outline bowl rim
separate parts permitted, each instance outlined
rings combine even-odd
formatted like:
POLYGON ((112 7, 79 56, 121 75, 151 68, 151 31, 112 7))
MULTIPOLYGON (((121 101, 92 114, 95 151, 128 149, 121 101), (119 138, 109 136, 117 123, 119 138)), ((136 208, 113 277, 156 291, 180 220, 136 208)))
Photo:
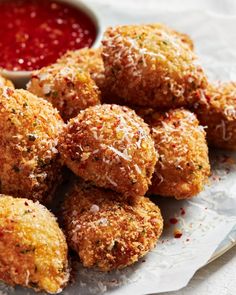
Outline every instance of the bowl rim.
MULTIPOLYGON (((85 3, 85 1, 81 0, 53 0, 56 2, 63 2, 68 4, 80 10, 86 14, 91 20, 94 24, 96 28, 96 37, 91 47, 92 48, 97 47, 99 42, 100 41, 102 36, 101 23, 99 19, 98 14, 96 14, 94 9, 92 8, 90 4, 85 3)), ((28 79, 32 76, 31 75, 35 70, 30 71, 24 70, 16 71, 12 70, 8 70, 4 68, 0 68, 0 74, 7 78, 12 80, 21 78, 28 79)), ((1 3, 2 0, 0 0, 1 3)))

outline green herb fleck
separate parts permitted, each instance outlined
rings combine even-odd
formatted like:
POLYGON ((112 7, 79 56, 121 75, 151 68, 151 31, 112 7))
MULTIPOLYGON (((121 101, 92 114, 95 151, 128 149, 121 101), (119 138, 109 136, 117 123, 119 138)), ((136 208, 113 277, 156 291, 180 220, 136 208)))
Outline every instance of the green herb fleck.
POLYGON ((146 230, 144 228, 143 231, 142 230, 141 234, 143 237, 146 233, 146 230))
POLYGON ((28 209, 29 210, 26 210, 24 211, 24 215, 31 213, 32 211, 28 209))
POLYGON ((53 98, 57 98, 58 96, 58 92, 56 91, 52 92, 51 94, 53 98))
POLYGON ((20 251, 21 254, 27 254, 31 252, 35 252, 36 248, 34 247, 26 249, 20 251))
POLYGON ((162 40, 163 44, 168 45, 168 41, 163 40, 163 42, 162 40))

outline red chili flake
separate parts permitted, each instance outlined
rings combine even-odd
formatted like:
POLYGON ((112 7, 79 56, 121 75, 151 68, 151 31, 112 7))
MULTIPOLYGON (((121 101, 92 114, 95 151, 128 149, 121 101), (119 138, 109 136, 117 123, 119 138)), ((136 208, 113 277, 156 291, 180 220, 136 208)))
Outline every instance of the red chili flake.
POLYGON ((181 238, 183 234, 182 233, 180 230, 175 230, 174 234, 174 238, 181 238))
POLYGON ((186 213, 185 209, 184 208, 180 208, 181 212, 181 215, 185 215, 186 213))
POLYGON ((173 236, 176 238, 181 238, 182 237, 182 233, 177 233, 173 236))
POLYGON ((200 94, 198 90, 196 93, 197 94, 195 94, 198 99, 200 98, 200 94))
POLYGON ((208 103, 209 101, 210 103, 211 97, 210 96, 205 93, 205 97, 208 103))
POLYGON ((115 122, 114 127, 117 127, 120 123, 120 119, 119 119, 115 122))
POLYGON ((178 219, 174 218, 170 218, 169 220, 171 224, 177 224, 178 223, 178 219))
POLYGON ((8 96, 11 96, 14 92, 11 88, 7 88, 7 90, 6 91, 8 96))

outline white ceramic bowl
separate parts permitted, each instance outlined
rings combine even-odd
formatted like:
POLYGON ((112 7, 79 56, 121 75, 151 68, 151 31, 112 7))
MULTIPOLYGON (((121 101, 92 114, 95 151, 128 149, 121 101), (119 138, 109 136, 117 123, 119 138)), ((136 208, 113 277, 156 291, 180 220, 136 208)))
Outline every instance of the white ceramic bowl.
MULTIPOLYGON (((96 47, 101 39, 101 33, 102 35, 101 29, 100 22, 97 16, 92 7, 79 0, 55 0, 59 2, 69 3, 68 4, 77 8, 83 12, 90 17, 95 26, 97 31, 97 35, 92 47, 96 47)), ((12 81, 17 88, 25 88, 25 87, 31 76, 32 72, 33 71, 12 71, 4 69, 0 69, 0 74, 12 81)))

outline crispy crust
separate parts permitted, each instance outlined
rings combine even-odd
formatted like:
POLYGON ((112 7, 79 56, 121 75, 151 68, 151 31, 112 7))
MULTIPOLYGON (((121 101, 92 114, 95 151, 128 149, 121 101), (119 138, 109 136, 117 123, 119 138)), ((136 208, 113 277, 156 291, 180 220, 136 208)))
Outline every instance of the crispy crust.
POLYGON ((172 30, 163 29, 162 26, 154 25, 131 25, 129 26, 120 26, 113 28, 108 28, 102 41, 103 47, 103 51, 102 56, 104 61, 106 82, 106 87, 111 96, 124 98, 123 104, 166 109, 183 106, 193 105, 197 101, 196 90, 205 88, 207 84, 207 79, 201 67, 197 64, 197 60, 195 55, 188 45, 182 41, 172 30))
POLYGON ((208 148, 206 143, 205 132, 202 126, 199 126, 199 122, 194 114, 184 109, 177 109, 164 113, 160 113, 150 110, 142 111, 142 115, 152 128, 152 134, 159 157, 155 168, 155 172, 152 181, 152 185, 150 188, 148 193, 157 195, 174 197, 177 199, 184 199, 192 197, 199 193, 202 189, 207 180, 210 173, 210 168, 208 156, 208 148))
POLYGON ((56 62, 65 65, 74 65, 79 68, 89 73, 101 92, 101 99, 102 103, 112 103, 123 104, 123 99, 116 97, 111 96, 109 88, 105 86, 104 64, 102 57, 102 48, 86 48, 82 49, 73 51, 69 51, 59 59, 56 62))
POLYGON ((30 92, 51 102, 59 111, 63 119, 66 121, 74 117, 82 110, 86 108, 100 103, 100 91, 91 77, 89 73, 83 71, 77 68, 75 64, 66 65, 60 64, 54 64, 47 67, 45 67, 33 73, 31 81, 28 83, 27 88, 30 92))
POLYGON ((171 34, 179 39, 187 46, 192 50, 194 50, 194 45, 193 41, 190 37, 190 36, 184 33, 179 32, 175 30, 174 30, 166 25, 161 23, 157 23, 153 24, 149 24, 148 26, 155 29, 160 30, 166 31, 167 33, 171 34))
POLYGON ((24 196, 30 199, 44 201, 49 198, 59 177, 61 167, 58 160, 59 156, 57 149, 58 138, 63 126, 63 122, 58 113, 52 106, 52 105, 43 99, 39 98, 24 90, 16 90, 6 87, 0 90, 0 163, 1 169, 0 173, 1 185, 0 193, 9 194, 18 197, 24 196))
POLYGON ((59 150, 63 159, 68 167, 77 175, 85 179, 93 182, 100 187, 110 188, 122 193, 126 196, 137 197, 145 194, 151 181, 151 177, 153 173, 157 157, 153 141, 150 135, 150 130, 143 120, 136 115, 135 112, 126 107, 122 107, 117 105, 105 105, 91 107, 83 111, 75 118, 71 120, 65 128, 60 140, 59 150))
POLYGON ((205 98, 207 102, 203 104, 196 105, 196 110, 195 110, 202 125, 207 126, 206 130, 207 134, 207 139, 210 146, 223 149, 232 150, 236 150, 236 82, 228 82, 226 83, 222 83, 209 85, 205 92, 199 92, 199 94, 205 98))
POLYGON ((67 282, 69 277, 67 255, 67 246, 65 238, 54 217, 44 206, 26 199, 14 198, 0 194, 0 279, 11 285, 19 285, 37 290, 43 290, 50 293, 56 293, 60 292, 67 282))
POLYGON ((0 87, 4 87, 5 86, 9 87, 14 88, 14 87, 13 83, 9 80, 0 75, 0 87))
POLYGON ((78 67, 84 71, 88 72, 97 85, 101 90, 103 89, 104 81, 104 66, 101 54, 102 51, 101 48, 86 48, 82 49, 73 51, 69 51, 59 59, 58 58, 57 63, 59 63, 69 65, 73 64, 77 67, 78 67))
POLYGON ((141 196, 135 204, 130 204, 124 201, 122 196, 114 192, 78 183, 64 203, 63 213, 67 238, 70 245, 79 255, 82 262, 85 267, 96 267, 103 271, 108 271, 123 268, 134 263, 154 247, 162 232, 163 226, 163 222, 159 208, 147 198, 141 196))

